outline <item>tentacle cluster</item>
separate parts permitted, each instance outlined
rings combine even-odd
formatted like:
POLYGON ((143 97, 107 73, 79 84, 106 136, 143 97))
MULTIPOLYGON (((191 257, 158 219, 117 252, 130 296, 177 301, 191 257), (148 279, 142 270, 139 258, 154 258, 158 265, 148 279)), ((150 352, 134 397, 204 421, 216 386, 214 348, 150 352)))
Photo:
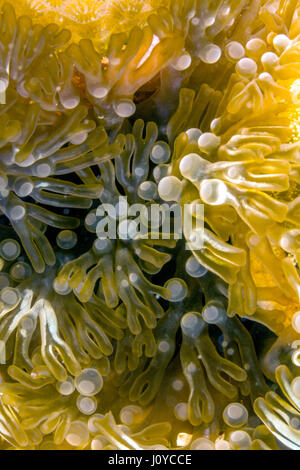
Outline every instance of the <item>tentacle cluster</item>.
POLYGON ((206 0, 131 2, 65 2, 55 7, 43 1, 29 7, 25 0, 15 6, 2 2, 0 22, 0 431, 2 449, 110 449, 273 450, 281 448, 300 449, 300 405, 300 307, 300 195, 299 119, 300 5, 299 0, 261 1, 206 0))

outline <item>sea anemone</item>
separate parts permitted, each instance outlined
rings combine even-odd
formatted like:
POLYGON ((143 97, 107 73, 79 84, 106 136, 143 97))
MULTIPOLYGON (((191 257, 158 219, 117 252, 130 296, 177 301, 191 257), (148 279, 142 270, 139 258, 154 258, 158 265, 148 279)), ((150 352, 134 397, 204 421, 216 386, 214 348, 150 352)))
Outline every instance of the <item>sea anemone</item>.
POLYGON ((300 0, 252 0, 100 1, 21 1, 15 5, 1 1, 0 36, 0 425, 1 449, 60 450, 140 450, 144 449, 233 450, 300 449, 300 157, 299 136, 300 96, 300 0))

